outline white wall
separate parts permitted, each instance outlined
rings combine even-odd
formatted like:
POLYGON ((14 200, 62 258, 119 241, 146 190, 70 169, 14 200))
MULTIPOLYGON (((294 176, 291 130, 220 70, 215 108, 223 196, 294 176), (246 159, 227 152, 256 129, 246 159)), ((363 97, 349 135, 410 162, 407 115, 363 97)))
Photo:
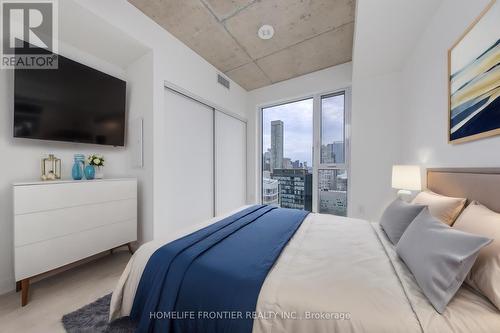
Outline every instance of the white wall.
MULTIPOLYGON (((351 187, 349 195, 349 215, 376 220, 388 201, 394 197, 395 191, 390 188, 391 166, 396 163, 420 163, 426 166, 499 166, 500 155, 495 154, 499 147, 500 137, 492 138, 454 146, 447 144, 446 135, 447 114, 446 51, 489 0, 424 0, 420 1, 380 0, 375 4, 370 0, 358 0, 353 64, 347 63, 252 91, 248 93, 232 81, 231 91, 216 84, 216 69, 125 0, 106 1, 96 0, 76 0, 79 4, 129 37, 142 43, 150 52, 124 66, 123 61, 132 59, 109 52, 95 55, 101 47, 88 51, 61 43, 61 53, 100 70, 127 80, 129 119, 144 117, 145 169, 132 169, 129 148, 117 148, 23 140, 13 140, 12 135, 12 111, 13 105, 12 71, 0 71, 0 153, 5 157, 0 170, 0 292, 13 288, 12 247, 12 198, 10 188, 12 182, 39 177, 39 157, 50 152, 64 159, 63 173, 68 179, 73 153, 101 153, 107 156, 107 176, 135 176, 139 178, 141 195, 139 211, 141 223, 139 233, 141 241, 161 236, 154 230, 168 232, 165 212, 161 210, 166 191, 174 191, 157 183, 175 157, 165 155, 165 143, 161 139, 164 133, 165 113, 163 81, 168 81, 232 112, 248 118, 248 162, 247 199, 250 204, 259 200, 258 179, 259 130, 257 125, 258 107, 309 95, 352 86, 351 187), (116 63, 101 60, 120 58, 116 63), (378 47, 376 52, 370 52, 373 47, 378 47)), ((107 45, 101 39, 97 45, 107 45)))
POLYGON ((447 50, 462 34, 468 26, 488 4, 490 0, 447 0, 439 7, 411 56, 407 60, 402 74, 405 96, 400 109, 404 115, 405 135, 405 145, 403 161, 407 163, 416 163, 428 167, 500 167, 500 136, 483 139, 467 143, 452 145, 447 142, 448 113, 447 96, 447 50))
POLYGON ((352 63, 346 63, 284 81, 265 87, 254 90, 249 93, 247 104, 248 114, 248 123, 247 127, 248 139, 247 160, 248 166, 247 199, 249 203, 255 203, 260 201, 259 173, 260 167, 258 157, 260 153, 260 127, 258 126, 259 112, 260 107, 280 102, 284 102, 318 93, 329 92, 344 88, 350 87, 352 78, 352 63))
POLYGON ((356 0, 355 37, 354 44, 354 64, 359 74, 368 77, 374 77, 401 70, 409 55, 413 51, 416 42, 439 6, 443 0, 356 0))
POLYGON ((127 163, 127 175, 138 178, 138 242, 142 243, 145 241, 153 239, 153 139, 153 52, 151 51, 128 66, 126 70, 128 85, 128 102, 128 145, 129 151, 127 163), (141 117, 143 121, 143 168, 134 167, 136 163, 132 145, 136 144, 131 139, 132 127, 141 117))
MULTIPOLYGON (((125 0, 106 1, 96 0, 76 0, 83 6, 117 27, 132 37, 140 41, 154 52, 155 93, 161 92, 164 80, 169 81, 193 93, 242 116, 246 116, 245 102, 247 92, 232 81, 230 90, 216 84, 216 75, 218 71, 209 63, 145 15, 139 10, 125 0)), ((164 99, 155 97, 155 102, 159 103, 164 99)), ((161 105, 155 105, 155 111, 161 110, 161 105)))
POLYGON ((107 156, 106 177, 135 176, 139 179, 139 241, 155 238, 155 224, 160 227, 166 223, 161 208, 165 192, 174 190, 154 185, 154 175, 168 171, 168 164, 172 162, 172 156, 165 156, 163 143, 157 140, 162 132, 165 108, 163 104, 163 81, 169 81, 226 109, 245 117, 247 92, 233 82, 230 91, 216 84, 216 69, 125 0, 106 1, 94 0, 75 0, 76 5, 66 5, 66 1, 60 7, 60 14, 65 18, 59 21, 79 26, 66 29, 64 35, 70 43, 60 42, 60 53, 99 70, 126 80, 128 84, 127 103, 129 120, 144 117, 144 169, 132 169, 130 148, 108 148, 97 146, 22 140, 13 140, 12 135, 13 89, 12 83, 13 71, 0 70, 0 153, 6 158, 1 167, 0 182, 0 294, 13 289, 12 242, 12 197, 10 187, 12 182, 37 178, 39 174, 39 159, 45 154, 50 152, 63 159, 63 176, 69 178, 73 153, 100 153, 107 156), (84 35, 89 39, 72 38, 88 26, 93 33, 84 35), (123 34, 124 39, 115 34, 123 34), (96 26, 100 33, 94 32, 96 26))
POLYGON ((375 3, 369 0, 358 0, 357 5, 353 76, 352 164, 351 177, 350 215, 377 220, 388 202, 394 198, 395 192, 390 186, 391 166, 398 163, 419 164, 424 168, 433 167, 499 167, 500 155, 496 153, 500 144, 500 136, 457 145, 447 144, 448 113, 447 96, 447 51, 489 2, 489 0, 470 1, 466 0, 425 0, 416 2, 409 0, 381 0, 375 3), (369 51, 376 46, 376 52, 369 51))
MULTIPOLYGON (((106 158, 105 172, 107 177, 127 175, 128 156, 126 148, 117 148, 93 145, 87 145, 68 143, 62 143, 13 138, 13 104, 14 100, 13 81, 14 76, 13 70, 0 70, 0 153, 4 158, 0 168, 0 293, 11 290, 14 286, 12 253, 13 241, 12 182, 40 179, 40 159, 49 153, 53 153, 62 160, 62 176, 67 179, 71 177, 72 158, 75 153, 82 153, 86 155, 93 153, 103 154, 106 158)), ((69 45, 60 42, 58 53, 119 78, 126 79, 126 74, 123 69, 112 64, 103 61, 83 51, 76 49, 69 45)))
MULTIPOLYGON (((77 0, 80 4, 125 32, 153 50, 153 140, 154 176, 153 197, 153 229, 161 232, 152 231, 154 237, 161 237, 169 230, 165 227, 169 224, 162 200, 167 197, 166 192, 176 190, 161 186, 162 175, 169 172, 169 164, 174 162, 175 157, 166 155, 164 138, 165 116, 167 109, 164 104, 164 80, 172 83, 225 109, 246 118, 246 105, 247 92, 232 81, 230 91, 216 83, 217 70, 197 54, 187 47, 125 0, 106 1, 98 0, 77 0)), ((169 137, 169 140, 175 141, 176 137, 169 137)), ((180 201, 187 198, 179 198, 180 201)))
POLYGON ((349 196, 348 216, 364 218, 374 221, 378 220, 383 210, 390 201, 394 199, 394 191, 391 187, 391 172, 393 164, 397 164, 400 159, 401 144, 403 134, 400 129, 402 120, 400 105, 400 72, 365 77, 357 71, 355 65, 353 77, 353 88, 351 151, 351 173, 350 177, 351 185, 349 196))
POLYGON ((353 101, 352 111, 351 188, 349 199, 349 216, 377 221, 386 205, 395 198, 396 191, 391 188, 391 165, 402 162, 402 153, 409 138, 402 124, 406 121, 403 116, 404 110, 408 105, 401 96, 406 89, 402 81, 401 72, 415 46, 442 0, 377 0, 358 0, 356 8, 356 24, 354 40, 353 71, 353 81, 352 85, 353 101))

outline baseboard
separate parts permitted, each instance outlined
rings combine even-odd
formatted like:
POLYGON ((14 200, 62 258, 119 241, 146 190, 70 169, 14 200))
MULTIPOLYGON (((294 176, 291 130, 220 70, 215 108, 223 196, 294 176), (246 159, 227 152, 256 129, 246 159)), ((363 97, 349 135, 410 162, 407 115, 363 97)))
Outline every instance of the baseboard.
POLYGON ((15 282, 13 278, 5 278, 7 279, 0 280, 0 295, 2 295, 10 292, 15 290, 15 282))

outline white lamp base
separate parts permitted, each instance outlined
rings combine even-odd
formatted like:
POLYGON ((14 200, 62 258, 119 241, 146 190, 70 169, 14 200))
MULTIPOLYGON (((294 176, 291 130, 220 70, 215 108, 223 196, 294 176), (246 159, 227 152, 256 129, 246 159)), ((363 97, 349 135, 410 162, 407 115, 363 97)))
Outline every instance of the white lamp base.
POLYGON ((406 202, 410 202, 412 198, 412 192, 408 190, 399 190, 397 193, 398 198, 406 202))

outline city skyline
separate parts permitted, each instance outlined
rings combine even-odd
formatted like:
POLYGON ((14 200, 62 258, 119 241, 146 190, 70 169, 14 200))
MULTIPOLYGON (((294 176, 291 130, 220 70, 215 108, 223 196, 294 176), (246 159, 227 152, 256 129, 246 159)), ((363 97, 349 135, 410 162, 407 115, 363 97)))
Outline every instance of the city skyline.
MULTIPOLYGON (((263 109, 262 116, 262 120, 263 154, 271 147, 271 123, 274 121, 283 121, 283 158, 289 158, 293 161, 298 160, 312 166, 313 126, 313 98, 271 107, 263 109)), ((322 99, 322 144, 325 145, 344 141, 344 95, 326 97, 322 99)))
MULTIPOLYGON (((263 203, 289 208, 312 210, 313 176, 312 171, 313 149, 313 98, 300 101, 263 109, 263 130, 262 197, 263 203)), ((321 136, 320 163, 330 164, 334 163, 345 164, 344 115, 344 95, 335 95, 321 99, 321 136)), ((318 208, 320 212, 346 216, 347 205, 347 174, 345 169, 320 169, 317 174, 318 182, 316 189, 318 196, 318 208)))
POLYGON ((284 138, 283 147, 284 148, 283 157, 287 157, 293 160, 307 161, 308 165, 312 165, 312 156, 313 106, 312 99, 309 99, 264 109, 262 113, 263 119, 263 150, 264 152, 271 148, 271 121, 281 120, 283 123, 284 138))

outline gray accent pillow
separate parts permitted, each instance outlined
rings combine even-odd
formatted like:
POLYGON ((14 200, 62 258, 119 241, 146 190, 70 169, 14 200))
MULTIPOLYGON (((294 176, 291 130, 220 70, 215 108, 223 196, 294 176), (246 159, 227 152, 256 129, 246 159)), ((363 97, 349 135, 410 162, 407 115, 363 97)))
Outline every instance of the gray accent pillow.
POLYGON ((396 251, 409 268, 426 297, 439 313, 443 313, 447 305, 458 290, 472 267, 482 247, 488 245, 492 240, 488 238, 468 233, 452 228, 431 215, 428 208, 424 209, 410 225, 402 236, 396 247, 396 251))
POLYGON ((385 210, 380 220, 380 224, 390 240, 395 246, 409 225, 426 206, 425 205, 411 204, 396 198, 385 210))

